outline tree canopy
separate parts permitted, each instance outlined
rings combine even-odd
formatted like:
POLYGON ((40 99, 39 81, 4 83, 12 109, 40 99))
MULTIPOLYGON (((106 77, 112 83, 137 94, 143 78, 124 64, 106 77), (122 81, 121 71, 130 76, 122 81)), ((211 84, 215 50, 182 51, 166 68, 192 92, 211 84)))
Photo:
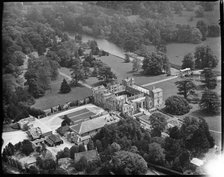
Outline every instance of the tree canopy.
POLYGON ((203 94, 202 93, 202 97, 199 104, 201 110, 206 111, 204 112, 214 113, 215 113, 215 114, 220 112, 220 105, 221 105, 219 97, 216 92, 211 91, 209 90, 205 90, 203 94))
POLYGON ((202 69, 207 67, 212 68, 216 67, 218 63, 218 61, 217 57, 213 54, 213 52, 209 46, 200 46, 196 47, 194 55, 195 59, 195 68, 198 69, 202 69))
POLYGON ((166 99, 165 103, 166 107, 165 108, 166 112, 167 112, 174 115, 183 115, 189 112, 191 108, 189 104, 186 99, 179 96, 174 96, 176 95, 172 96, 171 96, 166 99))
POLYGON ((176 81, 175 83, 177 86, 179 92, 178 93, 179 95, 183 95, 186 100, 188 96, 188 95, 193 94, 195 93, 196 87, 196 86, 191 79, 183 79, 185 80, 176 81))

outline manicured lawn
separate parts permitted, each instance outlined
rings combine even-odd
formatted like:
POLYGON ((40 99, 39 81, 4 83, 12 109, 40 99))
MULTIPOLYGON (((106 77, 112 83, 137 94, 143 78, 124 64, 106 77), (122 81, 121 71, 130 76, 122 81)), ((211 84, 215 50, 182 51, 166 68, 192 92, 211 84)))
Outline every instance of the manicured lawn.
POLYGON ((152 76, 144 76, 139 73, 141 72, 132 72, 132 63, 125 63, 123 59, 120 58, 113 55, 108 55, 110 56, 103 56, 98 58, 113 69, 112 70, 117 76, 119 81, 121 81, 125 78, 129 77, 133 77, 135 78, 135 82, 140 85, 156 81, 161 80, 167 78, 167 76, 166 75, 152 76))
POLYGON ((168 44, 167 47, 167 53, 166 53, 168 57, 170 62, 174 64, 181 65, 182 65, 182 61, 184 56, 189 53, 194 53, 196 47, 199 46, 204 45, 208 45, 212 50, 219 60, 218 67, 217 65, 216 70, 221 71, 221 37, 216 37, 214 38, 208 38, 200 44, 181 43, 176 43, 168 44))
POLYGON ((174 79, 167 81, 152 85, 146 87, 146 88, 151 90, 153 87, 154 85, 157 89, 158 87, 163 89, 163 98, 164 102, 168 97, 175 95, 177 95, 178 90, 177 89, 176 84, 175 86, 175 82, 179 80, 177 77, 176 79, 174 79))
POLYGON ((83 86, 72 88, 71 92, 66 94, 60 94, 58 93, 60 89, 61 83, 64 77, 63 78, 60 74, 59 77, 59 78, 51 83, 51 90, 46 91, 45 96, 38 99, 36 99, 36 103, 32 106, 43 110, 48 109, 54 106, 56 106, 60 104, 63 104, 70 101, 74 101, 75 100, 84 98, 91 95, 91 91, 90 89, 83 86))

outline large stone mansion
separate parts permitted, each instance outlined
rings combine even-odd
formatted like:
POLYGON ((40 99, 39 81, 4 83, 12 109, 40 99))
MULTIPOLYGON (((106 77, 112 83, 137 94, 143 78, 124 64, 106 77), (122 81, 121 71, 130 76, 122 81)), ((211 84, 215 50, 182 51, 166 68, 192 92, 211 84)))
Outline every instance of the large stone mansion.
POLYGON ((110 84, 105 87, 103 85, 96 87, 92 88, 93 95, 94 99, 94 104, 109 110, 118 111, 122 112, 124 114, 129 115, 133 115, 137 113, 142 109, 145 109, 149 111, 159 107, 163 105, 163 90, 160 88, 154 88, 151 90, 149 90, 136 84, 135 83, 134 78, 128 78, 123 80, 122 79, 122 83, 123 84, 119 83, 110 84))

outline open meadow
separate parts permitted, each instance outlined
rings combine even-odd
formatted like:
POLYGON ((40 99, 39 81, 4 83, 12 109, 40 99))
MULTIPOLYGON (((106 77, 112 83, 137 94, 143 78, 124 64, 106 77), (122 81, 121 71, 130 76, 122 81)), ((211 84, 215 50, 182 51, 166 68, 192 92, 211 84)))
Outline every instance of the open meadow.
MULTIPOLYGON (((32 107, 38 108, 44 110, 48 109, 54 106, 56 106, 60 104, 64 104, 67 102, 76 100, 81 99, 87 97, 91 95, 91 91, 90 89, 83 86, 80 86, 71 88, 71 92, 70 92, 66 94, 61 94, 57 92, 59 92, 62 81, 64 78, 63 76, 59 75, 57 80, 51 82, 51 90, 47 90, 45 94, 45 96, 35 100, 36 102, 32 107)), ((68 79, 66 78, 65 78, 66 80, 68 79)))

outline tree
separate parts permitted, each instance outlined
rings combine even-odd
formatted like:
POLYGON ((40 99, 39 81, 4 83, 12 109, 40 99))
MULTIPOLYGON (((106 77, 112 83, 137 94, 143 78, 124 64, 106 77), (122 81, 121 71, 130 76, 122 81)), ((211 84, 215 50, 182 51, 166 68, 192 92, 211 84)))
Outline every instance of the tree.
POLYGON ((144 74, 149 75, 158 75, 163 73, 163 71, 165 71, 167 72, 169 68, 167 67, 169 63, 168 59, 166 55, 162 53, 156 53, 152 52, 152 54, 149 54, 144 58, 142 68, 144 70, 144 74))
POLYGON ((161 131, 159 127, 153 127, 151 131, 151 136, 154 137, 161 137, 161 131))
POLYGON ((87 149, 89 150, 93 150, 94 148, 94 144, 92 139, 90 139, 87 145, 87 149))
POLYGON ((28 173, 31 174, 38 174, 39 173, 38 169, 34 166, 33 165, 28 168, 28 173))
POLYGON ((194 65, 194 57, 192 53, 189 53, 185 55, 182 62, 182 69, 188 68, 192 68, 190 69, 193 70, 195 66, 194 65))
POLYGON ((55 170, 56 168, 56 163, 53 159, 49 158, 51 159, 47 159, 43 160, 43 164, 42 169, 50 171, 48 170, 55 170))
POLYGON ((200 2, 201 8, 202 6, 204 10, 207 11, 213 11, 215 4, 214 2, 200 2))
POLYGON ((186 99, 179 96, 171 96, 167 98, 165 102, 166 107, 165 108, 166 112, 167 112, 174 115, 183 115, 189 112, 191 108, 189 104, 186 99))
POLYGON ((75 169, 79 171, 82 171, 86 169, 88 164, 87 158, 84 156, 82 156, 79 161, 75 164, 75 169))
POLYGON ((200 31, 202 35, 202 40, 206 40, 206 39, 208 32, 208 26, 203 20, 199 20, 196 25, 196 26, 200 31))
POLYGON ((165 154, 165 159, 169 162, 174 161, 177 156, 179 155, 181 148, 178 140, 173 139, 169 137, 168 136, 165 140, 165 146, 164 144, 165 154))
POLYGON ((204 78, 206 79, 202 80, 203 84, 204 82, 206 86, 208 89, 215 89, 217 85, 217 79, 216 75, 212 69, 210 68, 204 68, 204 71, 201 73, 204 74, 204 78))
POLYGON ((70 126, 72 122, 71 119, 69 119, 67 115, 64 115, 63 120, 61 124, 61 126, 66 126, 66 125, 70 126))
POLYGON ((112 72, 110 67, 108 66, 102 66, 100 67, 99 68, 98 75, 98 79, 101 80, 106 81, 104 82, 109 82, 115 80, 113 79, 117 79, 116 75, 112 72))
POLYGON ((64 78, 61 84, 60 93, 68 93, 72 90, 71 89, 66 80, 64 78))
POLYGON ((191 79, 183 79, 185 80, 176 81, 175 84, 176 84, 178 89, 178 93, 176 94, 183 95, 186 100, 188 96, 189 95, 195 92, 196 86, 192 81, 191 79))
POLYGON ((190 38, 190 42, 194 43, 192 44, 197 44, 201 43, 201 40, 203 40, 203 36, 201 31, 197 28, 193 28, 195 27, 191 28, 190 33, 191 31, 190 38))
POLYGON ((180 139, 181 137, 179 128, 177 126, 173 126, 175 127, 172 127, 168 129, 170 137, 170 138, 175 139, 180 139))
POLYGON ((99 153, 103 151, 103 147, 101 141, 97 139, 95 142, 97 149, 97 150, 99 153))
POLYGON ((79 152, 79 146, 75 145, 73 145, 70 149, 70 158, 73 159, 74 159, 74 154, 79 152))
POLYGON ((121 174, 130 175, 144 175, 147 171, 147 164, 143 157, 135 153, 130 152, 126 151, 119 151, 115 153, 115 154, 112 158, 111 168, 110 171, 111 171, 117 175, 121 174))
POLYGON ((22 142, 22 146, 21 148, 22 154, 23 152, 26 156, 30 155, 30 152, 31 154, 34 150, 32 144, 29 140, 25 140, 22 142))
POLYGON ((166 119, 164 115, 158 112, 159 113, 153 113, 149 118, 151 125, 153 129, 156 128, 158 128, 161 132, 164 131, 165 127, 166 129, 167 123, 166 119))
POLYGON ((83 67, 81 63, 81 60, 76 58, 76 59, 73 60, 73 64, 71 70, 72 73, 71 74, 72 78, 75 82, 76 87, 78 83, 81 79, 81 81, 85 80, 85 75, 83 69, 83 67))
POLYGON ((208 149, 214 146, 214 141, 210 134, 208 126, 206 122, 203 118, 189 117, 190 116, 183 118, 183 123, 180 130, 184 144, 187 149, 191 151, 192 155, 197 157, 201 155, 203 153, 207 152, 208 149))
POLYGON ((115 142, 114 141, 111 145, 112 151, 115 152, 119 151, 121 148, 119 144, 115 142))
POLYGON ((160 144, 153 142, 155 143, 150 143, 148 146, 148 152, 145 156, 144 154, 144 158, 145 158, 147 162, 160 165, 163 165, 165 159, 164 150, 161 146, 160 144))
POLYGON ((207 37, 216 37, 220 36, 220 26, 218 25, 209 25, 208 28, 208 33, 207 37))
POLYGON ((216 67, 218 63, 218 59, 217 58, 213 53, 213 52, 209 46, 200 46, 196 47, 194 55, 195 59, 195 68, 200 69, 202 69, 206 67, 212 68, 216 67))
POLYGON ((128 63, 130 62, 130 58, 128 54, 125 54, 125 62, 128 63))
POLYGON ((132 66, 133 69, 131 70, 135 71, 139 71, 141 67, 141 60, 134 58, 132 62, 133 64, 133 68, 132 66))
POLYGON ((80 144, 79 147, 79 152, 82 152, 86 151, 85 146, 82 144, 80 144))
POLYGON ((214 113, 215 114, 220 112, 220 106, 221 104, 218 96, 217 93, 209 90, 206 90, 202 95, 202 97, 199 104, 201 110, 211 113, 214 113))
POLYGON ((12 56, 12 61, 13 59, 12 64, 13 64, 17 66, 22 66, 24 62, 25 58, 26 57, 24 53, 20 51, 15 51, 12 56))
POLYGON ((200 6, 195 12, 195 14, 197 18, 205 16, 204 15, 204 11, 202 7, 200 6))

